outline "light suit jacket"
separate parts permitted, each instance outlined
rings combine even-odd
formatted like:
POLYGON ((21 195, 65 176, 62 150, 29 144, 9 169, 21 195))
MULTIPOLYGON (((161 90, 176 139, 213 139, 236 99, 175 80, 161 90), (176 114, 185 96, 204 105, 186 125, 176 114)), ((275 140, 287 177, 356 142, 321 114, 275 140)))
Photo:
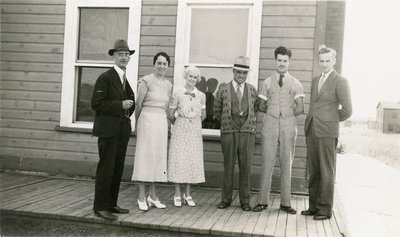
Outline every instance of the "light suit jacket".
POLYGON ((312 122, 316 136, 320 138, 338 138, 339 132, 339 122, 346 120, 352 115, 352 108, 350 92, 348 81, 335 71, 333 71, 326 80, 318 94, 318 85, 320 76, 314 77, 312 81, 311 93, 310 108, 305 121, 304 129, 306 135, 312 120, 312 122))

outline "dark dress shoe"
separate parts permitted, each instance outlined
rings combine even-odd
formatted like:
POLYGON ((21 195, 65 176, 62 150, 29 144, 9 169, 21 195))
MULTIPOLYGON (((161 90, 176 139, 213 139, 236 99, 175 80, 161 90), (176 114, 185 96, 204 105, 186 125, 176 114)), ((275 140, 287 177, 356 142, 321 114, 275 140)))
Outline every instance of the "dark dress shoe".
POLYGON ((268 208, 268 204, 264 205, 265 204, 258 204, 251 210, 254 212, 260 212, 267 209, 268 208))
POLYGON ((330 216, 323 215, 319 214, 317 214, 312 218, 317 221, 330 219, 332 217, 330 216))
POLYGON ((243 211, 251 211, 251 208, 249 204, 241 204, 241 207, 243 211))
POLYGON ((118 217, 114 215, 107 211, 94 211, 94 214, 97 216, 102 218, 106 220, 112 221, 117 220, 118 217))
POLYGON ((297 212, 296 210, 289 206, 282 206, 281 204, 280 209, 281 210, 287 212, 289 214, 296 214, 297 212))
POLYGON ((120 208, 119 206, 115 206, 115 207, 110 208, 110 212, 113 213, 121 214, 125 214, 129 213, 129 210, 127 209, 120 208))
POLYGON ((301 212, 301 215, 310 216, 312 216, 316 214, 316 212, 309 210, 305 210, 301 212))
POLYGON ((218 206, 219 209, 225 209, 230 206, 230 203, 221 202, 218 206))

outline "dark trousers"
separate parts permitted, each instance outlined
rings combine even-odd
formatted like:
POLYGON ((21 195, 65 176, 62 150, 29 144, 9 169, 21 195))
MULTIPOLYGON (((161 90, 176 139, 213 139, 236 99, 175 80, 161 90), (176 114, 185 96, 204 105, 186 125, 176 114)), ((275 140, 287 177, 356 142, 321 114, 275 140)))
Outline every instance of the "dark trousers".
POLYGON ((231 203, 232 199, 233 183, 234 169, 236 160, 238 160, 239 170, 239 196, 241 204, 249 204, 250 200, 250 186, 251 164, 251 160, 255 139, 255 135, 250 133, 236 132, 237 133, 221 134, 221 142, 222 150, 224 158, 224 170, 222 190, 222 201, 226 203, 231 203))
POLYGON ((95 186, 95 193, 93 210, 98 211, 108 210, 112 207, 117 205, 117 202, 121 179, 124 167, 125 158, 128 142, 130 137, 131 129, 130 121, 125 119, 125 122, 121 122, 114 137, 100 138, 98 139, 99 161, 97 166, 95 186))
POLYGON ((307 162, 310 176, 309 181, 309 210, 323 215, 330 216, 332 215, 332 210, 334 198, 334 186, 336 171, 336 156, 337 138, 318 138, 315 133, 312 122, 307 132, 306 138, 307 150, 307 162))

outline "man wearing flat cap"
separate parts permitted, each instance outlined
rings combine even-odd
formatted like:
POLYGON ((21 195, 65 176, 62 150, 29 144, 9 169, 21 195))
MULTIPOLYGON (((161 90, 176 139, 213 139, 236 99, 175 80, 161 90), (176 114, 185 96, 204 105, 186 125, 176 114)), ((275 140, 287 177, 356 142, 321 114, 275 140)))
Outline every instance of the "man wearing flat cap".
POLYGON ((94 205, 93 205, 94 214, 107 220, 116 220, 117 216, 111 213, 122 214, 126 214, 130 210, 120 208, 117 204, 119 189, 123 171, 127 147, 131 132, 131 128, 130 117, 133 113, 135 108, 135 98, 134 93, 127 80, 126 75, 126 67, 134 50, 130 50, 125 40, 117 40, 112 48, 107 53, 114 58, 114 67, 100 75, 95 84, 91 102, 92 109, 95 111, 95 116, 93 130, 93 135, 98 137, 99 160, 96 173, 94 205))
POLYGON ((228 83, 222 83, 217 92, 214 107, 214 115, 221 125, 220 129, 221 135, 221 143, 224 160, 224 169, 222 189, 222 200, 217 208, 224 209, 230 206, 232 199, 233 181, 234 169, 236 160, 238 160, 239 168, 239 195, 241 206, 244 211, 250 211, 250 177, 251 159, 254 146, 256 130, 256 103, 258 95, 257 91, 255 87, 245 82, 250 70, 248 57, 241 56, 237 58, 233 67, 233 80, 228 83))

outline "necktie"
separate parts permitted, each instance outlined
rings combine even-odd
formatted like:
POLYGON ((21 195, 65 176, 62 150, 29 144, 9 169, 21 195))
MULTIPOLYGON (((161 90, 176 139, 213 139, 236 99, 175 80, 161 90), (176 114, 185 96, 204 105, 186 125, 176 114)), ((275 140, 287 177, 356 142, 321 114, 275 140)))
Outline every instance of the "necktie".
MULTIPOLYGON (((126 85, 127 81, 126 74, 126 69, 123 69, 124 72, 123 77, 123 82, 122 87, 123 85, 123 91, 126 92, 126 85)), ((125 115, 125 117, 129 118, 130 117, 129 114, 129 109, 125 109, 124 111, 125 115)))
POLYGON ((319 93, 325 81, 325 76, 326 76, 323 72, 322 75, 319 81, 318 86, 318 93, 319 93))
POLYGON ((284 75, 282 74, 280 74, 279 81, 279 86, 282 87, 283 83, 283 79, 284 75))
POLYGON ((126 84, 127 80, 126 75, 126 70, 124 70, 123 79, 123 90, 126 91, 126 84))
POLYGON ((242 101, 242 95, 241 86, 239 83, 236 90, 236 94, 239 101, 239 110, 241 113, 242 109, 242 103, 241 105, 242 101))

